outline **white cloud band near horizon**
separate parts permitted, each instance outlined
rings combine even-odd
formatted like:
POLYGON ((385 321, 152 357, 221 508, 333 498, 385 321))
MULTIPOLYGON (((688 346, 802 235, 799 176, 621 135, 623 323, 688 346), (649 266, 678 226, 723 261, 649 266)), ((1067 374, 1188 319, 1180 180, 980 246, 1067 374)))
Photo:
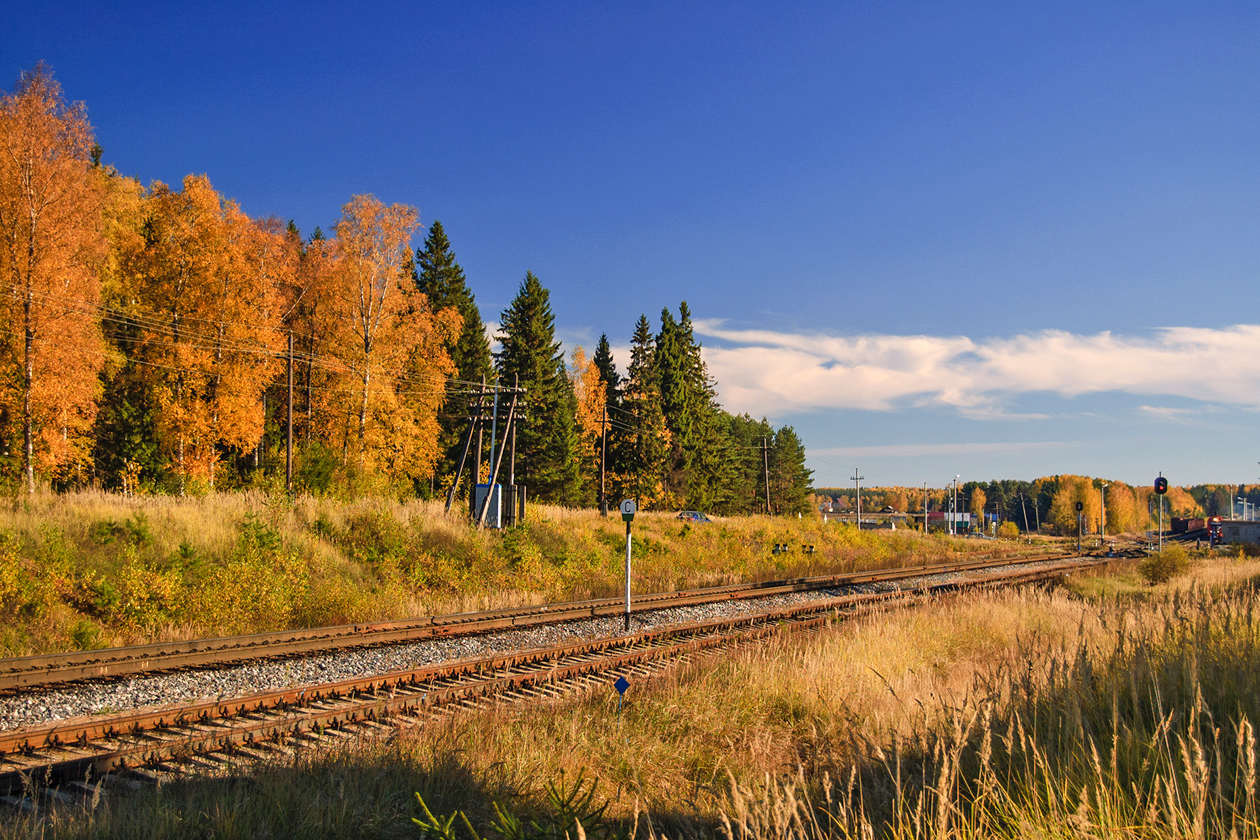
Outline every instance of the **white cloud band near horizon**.
POLYGON ((1065 449, 1079 444, 1060 441, 1040 441, 1034 442, 947 443, 939 444, 921 443, 822 448, 809 450, 810 456, 825 457, 922 457, 940 455, 1022 454, 1032 450, 1046 450, 1065 449))
POLYGON ((1171 397, 1260 408, 1260 325, 1237 325, 1220 329, 1177 327, 1158 329, 1149 337, 1121 336, 1106 332, 1085 336, 1052 329, 1013 337, 976 340, 964 336, 882 335, 839 336, 725 328, 723 320, 696 320, 696 334, 719 341, 702 349, 710 373, 717 381, 721 402, 730 411, 772 415, 794 410, 841 409, 884 411, 917 406, 947 406, 974 417, 1003 416, 1002 401, 1015 395, 1041 392, 1068 397, 1107 392, 1171 397))

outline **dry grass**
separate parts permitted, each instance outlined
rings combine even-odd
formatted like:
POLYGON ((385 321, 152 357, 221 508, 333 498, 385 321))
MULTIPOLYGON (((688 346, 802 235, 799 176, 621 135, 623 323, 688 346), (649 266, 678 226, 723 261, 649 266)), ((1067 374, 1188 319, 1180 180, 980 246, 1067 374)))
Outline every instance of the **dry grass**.
MULTIPOLYGON (((418 791, 437 816, 463 811, 481 836, 557 837, 544 833, 503 834, 494 803, 516 814, 554 814, 544 784, 559 779, 594 781, 608 806, 599 837, 635 826, 644 837, 716 836, 789 840, 841 837, 948 838, 997 837, 1260 837, 1255 728, 1260 719, 1260 560, 1200 557, 1190 574, 1156 587, 1140 583, 1133 563, 1119 563, 1095 580, 1075 580, 1070 588, 964 595, 916 610, 873 615, 808 636, 787 637, 675 669, 658 680, 632 685, 620 714, 614 692, 523 712, 513 707, 450 719, 385 743, 355 745, 335 754, 315 754, 233 781, 192 781, 121 800, 104 799, 94 813, 68 810, 40 820, 15 820, 0 827, 0 837, 417 837, 418 791)), ((350 529, 361 512, 384 513, 413 533, 434 511, 411 505, 353 508, 308 501, 282 511, 296 529, 323 516, 337 529, 350 529)), ((570 545, 592 532, 595 546, 621 526, 558 511, 534 541, 570 545)), ((763 537, 783 523, 739 521, 703 534, 704 549, 763 537)), ((677 522, 648 517, 643 534, 678 546, 701 532, 678 538, 677 522)), ((872 536, 831 544, 838 564, 872 536)), ((442 540, 484 540, 441 521, 442 540)), ((688 559, 694 576, 714 572, 699 559, 688 559)), ((458 820, 452 830, 462 840, 472 835, 458 820)))
MULTIPOLYGON (((0 508, 0 654, 9 655, 444 613, 617 594, 621 587, 625 529, 619 518, 602 518, 595 512, 535 505, 525 525, 502 532, 476 530, 459 514, 445 515, 441 503, 384 499, 340 500, 269 495, 254 491, 185 498, 146 496, 130 498, 92 491, 17 499, 0 508)), ((975 542, 903 532, 859 533, 850 527, 805 520, 748 517, 687 526, 667 514, 646 513, 635 521, 634 586, 641 592, 939 560, 976 550, 1015 550, 1016 544, 975 542), (786 543, 792 551, 773 555, 771 547, 786 543)))
MULTIPOLYGON (((12 823, 3 833, 14 838, 39 834, 92 837, 415 837, 418 791, 438 816, 464 810, 479 833, 493 836, 494 802, 517 814, 547 812, 543 783, 560 778, 597 780, 611 830, 637 824, 643 836, 733 836, 742 838, 901 837, 1257 837, 1254 724, 1260 717, 1260 613, 1251 583, 1260 571, 1256 561, 1202 561, 1193 575, 1128 597, 1082 598, 1068 590, 975 594, 940 601, 934 607, 875 615, 807 637, 787 637, 677 669, 653 682, 633 685, 619 716, 614 692, 524 713, 514 708, 456 717, 385 744, 360 745, 334 755, 314 755, 236 782, 191 782, 99 807, 94 815, 67 812, 50 822, 12 823)), ((457 820, 458 837, 471 840, 457 820)))

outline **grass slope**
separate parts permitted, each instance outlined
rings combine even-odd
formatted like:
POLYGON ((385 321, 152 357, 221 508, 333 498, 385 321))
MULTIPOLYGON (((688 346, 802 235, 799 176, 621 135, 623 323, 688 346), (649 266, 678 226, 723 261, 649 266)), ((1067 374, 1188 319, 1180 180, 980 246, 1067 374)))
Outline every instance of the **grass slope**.
MULTIPOLYGON (((1116 588, 1088 580, 1067 589, 972 594, 943 600, 933 608, 874 615, 809 636, 785 638, 722 658, 703 660, 631 689, 619 715, 614 692, 524 712, 512 708, 456 717, 385 743, 351 747, 339 753, 299 757, 290 765, 230 781, 192 781, 78 812, 7 824, 0 836, 135 837, 416 837, 425 834, 412 819, 430 822, 430 837, 557 837, 582 816, 587 837, 645 836, 830 837, 1253 837, 1258 835, 1255 722, 1260 721, 1260 597, 1253 585, 1260 563, 1225 559, 1201 563, 1190 576, 1119 596, 1089 594, 1116 588), (592 800, 570 796, 578 779, 592 800), (435 827, 459 810, 470 819, 435 827)), ((1121 567, 1113 575, 1131 581, 1134 570, 1121 567)))
MULTIPOLYGON (((17 500, 0 508, 0 656, 395 618, 618 594, 622 585, 625 528, 619 518, 604 519, 595 513, 536 505, 524 525, 504 532, 475 530, 461 515, 445 516, 440 503, 367 499, 354 502, 245 493, 189 498, 121 496, 88 492, 17 500)), ((807 520, 755 517, 722 520, 709 524, 683 524, 667 514, 647 513, 635 519, 634 588, 641 592, 940 560, 966 552, 1014 549, 1014 544, 958 540, 905 532, 858 532, 850 527, 807 520), (790 553, 773 554, 775 543, 789 544, 790 553)))

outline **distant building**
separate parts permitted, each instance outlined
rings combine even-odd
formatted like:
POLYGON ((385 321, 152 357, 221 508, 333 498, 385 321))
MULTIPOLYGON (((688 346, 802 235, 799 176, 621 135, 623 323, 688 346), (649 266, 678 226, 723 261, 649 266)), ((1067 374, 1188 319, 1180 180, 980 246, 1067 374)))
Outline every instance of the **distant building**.
MULTIPOLYGON (((949 512, 933 511, 928 514, 929 525, 943 525, 948 524, 950 517, 949 512)), ((957 525, 963 525, 970 526, 972 517, 971 513, 959 512, 954 514, 954 520, 957 525)))
POLYGON ((1253 543, 1260 543, 1260 521, 1224 520, 1221 524, 1221 541, 1226 544, 1244 542, 1253 543))

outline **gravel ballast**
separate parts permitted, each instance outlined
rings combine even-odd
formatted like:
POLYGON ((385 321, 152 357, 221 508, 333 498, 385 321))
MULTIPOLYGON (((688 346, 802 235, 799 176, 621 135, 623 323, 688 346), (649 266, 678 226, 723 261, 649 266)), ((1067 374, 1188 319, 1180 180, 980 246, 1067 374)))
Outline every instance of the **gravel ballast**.
MULTIPOLYGON (((227 699, 302 686, 312 686, 467 659, 541 648, 580 641, 624 635, 622 616, 581 620, 470 636, 428 640, 370 648, 345 650, 277 660, 261 660, 228 666, 162 673, 27 690, 0 698, 0 731, 45 724, 69 718, 129 711, 149 707, 227 699)), ((891 582, 867 584, 702 605, 669 608, 633 615, 631 632, 642 632, 674 626, 746 616, 852 594, 907 589, 962 580, 982 572, 954 572, 891 582)), ((1054 565, 1049 562, 1035 562, 1009 567, 1029 571, 1054 565)))

